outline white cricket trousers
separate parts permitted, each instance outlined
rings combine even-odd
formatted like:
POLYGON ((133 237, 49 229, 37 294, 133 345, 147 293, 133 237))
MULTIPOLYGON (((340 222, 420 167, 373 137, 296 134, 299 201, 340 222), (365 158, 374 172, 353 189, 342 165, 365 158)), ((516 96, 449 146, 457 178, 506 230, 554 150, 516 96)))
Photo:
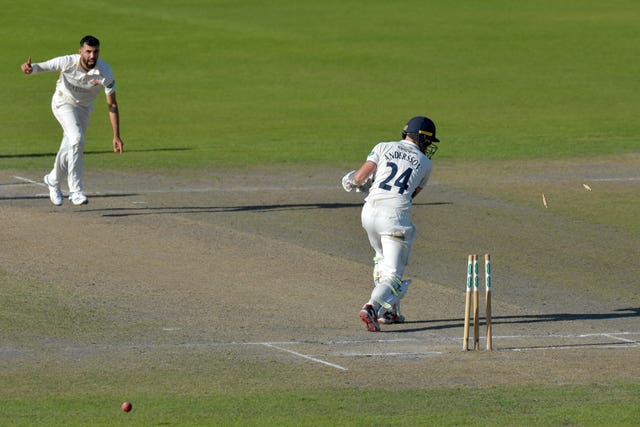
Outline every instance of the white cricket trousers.
POLYGON ((55 117, 60 124, 63 130, 63 137, 55 160, 53 169, 49 174, 49 182, 53 185, 59 185, 66 177, 68 186, 70 193, 83 191, 82 177, 83 175, 83 153, 85 141, 85 134, 89 124, 91 114, 93 109, 93 105, 87 106, 81 106, 72 104, 65 101, 57 91, 52 100, 52 110, 55 117))
POLYGON ((390 284, 401 280, 408 263, 415 234, 415 229, 410 219, 410 209, 401 209, 394 207, 383 206, 374 202, 366 202, 362 208, 361 217, 362 226, 366 230, 371 246, 375 252, 374 280, 377 275, 380 283, 390 284))

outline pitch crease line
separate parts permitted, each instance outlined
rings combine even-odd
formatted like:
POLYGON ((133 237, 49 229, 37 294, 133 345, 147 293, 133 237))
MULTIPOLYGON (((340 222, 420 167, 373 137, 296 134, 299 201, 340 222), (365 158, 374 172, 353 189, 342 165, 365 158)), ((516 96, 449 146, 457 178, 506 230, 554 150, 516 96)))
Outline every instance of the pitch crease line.
POLYGON ((612 334, 604 334, 606 337, 624 342, 629 343, 640 345, 640 343, 634 340, 628 339, 621 337, 616 336, 612 334))
POLYGON ((347 371, 348 369, 339 365, 335 364, 310 356, 291 350, 280 347, 270 343, 262 343, 260 344, 269 347, 295 355, 311 361, 326 365, 340 370, 347 371))
POLYGON ((542 334, 524 335, 506 335, 494 336, 494 338, 509 339, 521 339, 525 338, 530 339, 561 338, 577 338, 600 337, 604 336, 607 337, 611 336, 621 340, 620 335, 640 335, 640 332, 617 332, 609 333, 603 332, 605 333, 592 333, 570 334, 552 334, 546 335, 542 334))
POLYGON ((576 345, 564 346, 560 345, 554 346, 526 347, 512 348, 499 348, 498 351, 506 351, 523 352, 541 350, 564 350, 587 349, 628 349, 637 348, 639 344, 628 344, 622 343, 618 345, 612 344, 605 345, 593 344, 576 345))
POLYGON ((623 178, 625 177, 617 178, 614 177, 610 178, 595 178, 590 181, 599 182, 623 182, 636 181, 640 181, 640 177, 633 177, 623 178))
POLYGON ((25 182, 31 184, 33 184, 45 187, 47 186, 42 182, 35 181, 28 178, 18 176, 14 176, 14 178, 25 182))
MULTIPOLYGON (((325 190, 333 190, 337 187, 328 185, 321 185, 295 186, 289 187, 266 185, 268 186, 248 186, 220 187, 184 188, 179 188, 175 189, 171 188, 149 189, 142 189, 136 192, 143 194, 168 193, 189 193, 212 192, 248 192, 271 191, 302 191, 325 190)), ((45 187, 47 186, 42 182, 36 181, 29 178, 18 176, 14 176, 14 178, 27 183, 45 187)))

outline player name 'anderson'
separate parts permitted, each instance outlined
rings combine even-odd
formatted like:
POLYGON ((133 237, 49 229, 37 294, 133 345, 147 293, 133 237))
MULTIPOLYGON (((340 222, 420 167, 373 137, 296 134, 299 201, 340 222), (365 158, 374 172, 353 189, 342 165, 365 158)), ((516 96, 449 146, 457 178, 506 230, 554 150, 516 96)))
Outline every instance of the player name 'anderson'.
POLYGON ((421 165, 418 159, 412 154, 405 152, 395 151, 385 154, 385 160, 389 160, 393 159, 406 161, 416 168, 420 168, 421 165))

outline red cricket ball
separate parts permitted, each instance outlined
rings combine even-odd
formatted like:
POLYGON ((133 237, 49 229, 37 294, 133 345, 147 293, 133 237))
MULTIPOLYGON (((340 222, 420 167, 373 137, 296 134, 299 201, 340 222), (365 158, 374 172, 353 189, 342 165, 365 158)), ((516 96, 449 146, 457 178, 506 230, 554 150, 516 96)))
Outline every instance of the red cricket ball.
POLYGON ((121 407, 122 411, 127 412, 131 411, 132 407, 132 405, 130 402, 126 402, 126 401, 122 403, 121 407))

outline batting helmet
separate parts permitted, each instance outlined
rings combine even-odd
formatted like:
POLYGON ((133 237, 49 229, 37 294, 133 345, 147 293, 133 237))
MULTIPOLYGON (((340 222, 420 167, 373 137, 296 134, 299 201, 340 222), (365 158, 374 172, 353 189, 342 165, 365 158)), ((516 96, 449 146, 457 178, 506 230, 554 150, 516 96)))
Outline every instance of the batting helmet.
POLYGON ((432 120, 423 116, 417 116, 410 119, 405 126, 402 132, 402 137, 403 139, 409 136, 417 143, 422 151, 430 158, 434 155, 438 148, 434 143, 441 142, 436 136, 436 126, 432 120))

